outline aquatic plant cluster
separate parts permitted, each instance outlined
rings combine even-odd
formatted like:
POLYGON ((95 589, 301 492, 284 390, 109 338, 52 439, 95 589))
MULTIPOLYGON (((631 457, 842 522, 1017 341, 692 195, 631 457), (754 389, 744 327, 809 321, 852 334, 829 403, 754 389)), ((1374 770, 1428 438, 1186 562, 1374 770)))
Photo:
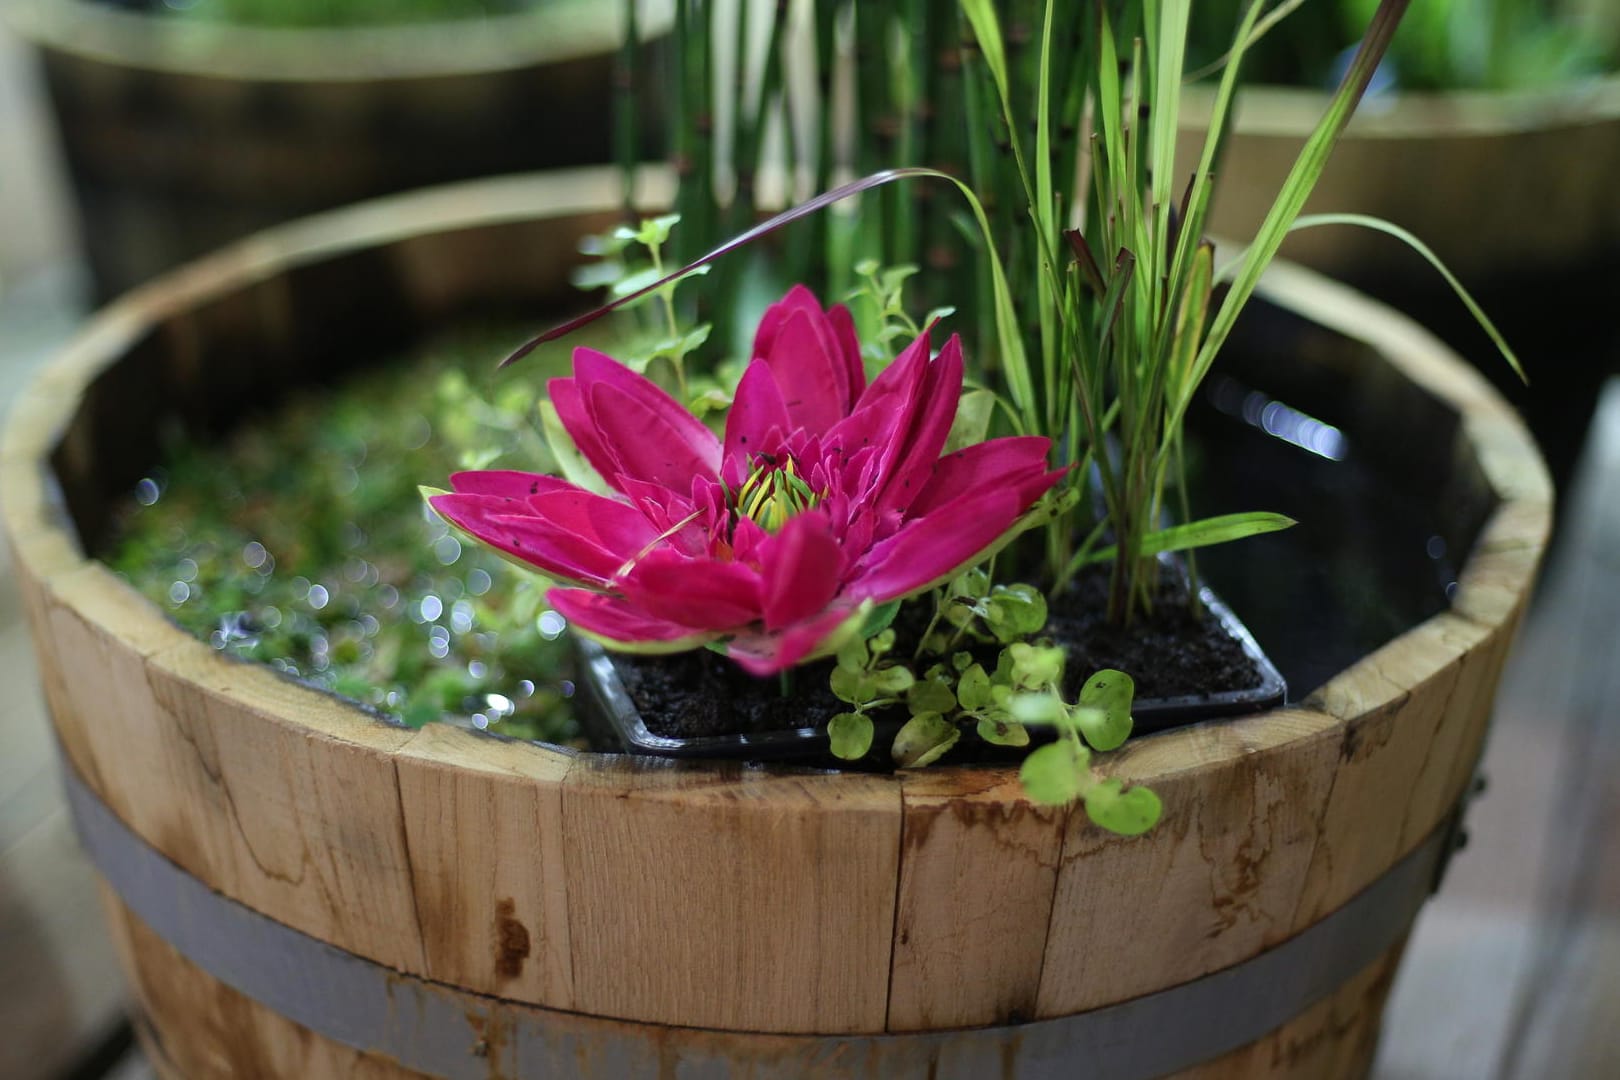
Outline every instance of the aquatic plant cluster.
POLYGON ((185 628, 231 655, 258 662, 366 704, 413 727, 442 719, 520 737, 565 743, 577 737, 563 619, 544 605, 541 586, 491 552, 457 539, 416 497, 419 479, 459 467, 548 460, 533 415, 538 386, 529 378, 502 379, 493 393, 487 357, 508 337, 486 330, 457 332, 429 343, 384 370, 295 401, 271 415, 243 425, 226 449, 187 440, 170 448, 164 468, 140 482, 109 563, 185 628))

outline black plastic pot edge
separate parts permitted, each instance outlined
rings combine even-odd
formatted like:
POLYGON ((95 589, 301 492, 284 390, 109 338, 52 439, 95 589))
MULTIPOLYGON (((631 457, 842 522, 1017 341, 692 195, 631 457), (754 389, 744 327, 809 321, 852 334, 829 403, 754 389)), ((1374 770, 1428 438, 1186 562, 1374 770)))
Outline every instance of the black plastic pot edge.
MULTIPOLYGON (((598 746, 611 746, 633 753, 673 758, 798 762, 850 767, 832 755, 826 726, 812 726, 755 733, 680 739, 656 735, 647 726, 618 673, 613 656, 598 642, 575 636, 580 663, 581 719, 586 732, 598 746)), ((1133 706, 1134 735, 1155 732, 1212 719, 1256 712, 1284 704, 1286 697, 1286 681, 1236 614, 1206 586, 1199 593, 1202 602, 1229 636, 1238 642, 1254 664, 1261 680, 1258 686, 1247 690, 1137 700, 1133 706)), ((876 721, 873 746, 880 749, 888 746, 903 721, 876 721)), ((1031 730, 1033 745, 1052 739, 1051 731, 1031 730)), ((1005 752, 998 749, 991 758, 1005 760, 1005 752)))

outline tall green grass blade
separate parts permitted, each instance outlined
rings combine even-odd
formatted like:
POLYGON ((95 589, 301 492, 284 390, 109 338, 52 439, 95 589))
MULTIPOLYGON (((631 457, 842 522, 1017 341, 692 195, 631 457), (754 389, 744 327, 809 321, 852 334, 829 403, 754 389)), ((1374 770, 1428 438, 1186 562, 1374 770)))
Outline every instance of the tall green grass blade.
POLYGON ((1230 288, 1211 323, 1210 330, 1194 364, 1191 383, 1172 405, 1169 422, 1178 426, 1191 400, 1192 390, 1207 371, 1254 290, 1266 265, 1272 260, 1325 167, 1330 154, 1342 134, 1373 75, 1410 0, 1382 0, 1349 67, 1326 112, 1306 142, 1282 188, 1245 255, 1230 288))
POLYGON ((1442 277, 1521 380, 1527 384, 1529 380, 1516 355, 1497 328, 1466 288, 1431 248, 1411 232, 1391 222, 1373 216, 1353 213, 1327 213, 1301 216, 1292 224, 1291 231, 1336 225, 1360 227, 1380 232, 1400 240, 1424 258, 1442 277))
MULTIPOLYGON (((1201 548, 1283 530, 1298 524, 1295 520, 1277 513, 1257 511, 1222 515, 1145 533, 1139 543, 1138 552, 1141 557, 1150 558, 1160 554, 1201 548)), ((1112 545, 1080 552, 1066 570, 1065 577, 1069 577, 1085 566, 1111 561, 1117 557, 1117 548, 1112 545)))

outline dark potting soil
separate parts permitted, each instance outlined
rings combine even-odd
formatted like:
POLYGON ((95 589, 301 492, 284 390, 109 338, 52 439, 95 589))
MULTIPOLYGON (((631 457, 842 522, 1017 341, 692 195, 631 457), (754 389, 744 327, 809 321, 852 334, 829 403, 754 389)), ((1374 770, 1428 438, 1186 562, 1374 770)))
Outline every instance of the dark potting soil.
POLYGON ((616 657, 615 665, 648 730, 662 737, 683 739, 782 730, 824 725, 835 715, 849 708, 830 691, 829 680, 834 664, 829 660, 795 669, 791 674, 788 692, 784 697, 781 680, 753 678, 730 660, 708 649, 668 657, 652 658, 616 657))
POLYGON ((1136 685, 1136 699, 1198 697, 1256 688, 1263 681, 1259 670, 1239 640, 1229 635, 1213 612, 1189 605, 1190 591, 1179 575, 1168 570, 1156 593, 1150 613, 1137 615, 1127 624, 1116 624, 1106 619, 1108 578, 1104 572, 1085 576, 1054 605, 1045 634, 1066 648, 1065 691, 1072 696, 1087 677, 1100 669, 1116 669, 1131 675, 1136 685))
MULTIPOLYGON (((1136 617, 1128 626, 1111 624, 1106 618, 1107 574, 1085 574, 1053 607, 1045 637, 1066 649, 1065 694, 1072 700, 1085 680, 1100 668, 1112 668, 1130 673, 1137 685, 1137 699, 1199 697, 1254 688, 1263 680, 1253 661, 1213 614, 1189 608, 1189 590, 1178 573, 1167 569, 1150 614, 1136 617)), ((685 739, 820 727, 848 707, 829 690, 830 659, 793 671, 784 694, 782 680, 754 678, 723 657, 707 649, 671 657, 615 659, 615 667, 649 731, 661 737, 685 739)), ((921 630, 929 605, 920 602, 905 611, 918 625, 900 624, 896 655, 906 655, 921 630)), ((995 665, 1000 646, 985 643, 968 649, 989 669, 995 665)), ((977 740, 970 730, 953 759, 972 757, 977 740)), ((906 717, 894 709, 893 722, 902 723, 906 717)))

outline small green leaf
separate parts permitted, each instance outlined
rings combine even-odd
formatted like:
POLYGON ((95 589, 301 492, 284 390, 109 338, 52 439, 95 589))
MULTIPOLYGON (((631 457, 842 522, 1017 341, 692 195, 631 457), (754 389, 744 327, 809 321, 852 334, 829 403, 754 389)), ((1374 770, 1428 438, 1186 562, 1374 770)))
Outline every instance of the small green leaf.
POLYGON ((1146 832, 1158 822, 1162 813, 1162 802, 1152 790, 1139 786, 1123 791, 1120 779, 1110 778, 1091 787, 1085 794, 1086 811, 1091 820, 1100 827, 1122 836, 1135 836, 1146 832))
POLYGON ((1026 584, 1016 584, 1011 586, 997 586, 988 599, 989 621, 999 637, 1004 633, 1010 636, 1002 638, 1003 643, 1036 634, 1046 626, 1048 611, 1045 597, 1038 589, 1026 584))
POLYGON ((1039 693, 1021 693, 1011 697, 1009 711, 1014 719, 1020 723, 1041 726, 1054 726, 1060 723, 1068 713, 1063 701, 1054 693, 1043 692, 1039 693))
POLYGON ((661 276, 655 268, 647 267, 626 275, 613 284, 610 290, 611 295, 618 299, 628 297, 647 288, 659 280, 661 276))
POLYGON ((880 696, 891 697, 902 695, 914 685, 915 678, 910 670, 903 666, 893 665, 880 668, 872 673, 871 680, 875 690, 880 696))
POLYGON ((907 692, 907 704, 913 714, 928 712, 949 713, 957 707, 957 698, 947 683, 939 678, 929 677, 915 682, 907 692))
POLYGON ((957 411, 944 448, 946 454, 984 441, 988 435, 996 402, 995 394, 989 390, 979 389, 964 392, 959 400, 957 411))
POLYGON ((836 654, 838 668, 847 670, 853 673, 860 673, 865 671, 869 661, 869 654, 864 637, 857 636, 840 648, 836 654))
POLYGON ((829 722, 828 730, 833 754, 843 760, 856 760, 866 755, 871 746, 874 731, 872 721, 864 715, 846 712, 835 715, 829 722))
POLYGON ((902 601, 895 600, 874 607, 863 624, 860 637, 869 638, 887 629, 893 622, 901 606, 902 601))
POLYGON ((896 735, 891 752, 893 760, 901 768, 922 767, 932 763, 949 750, 960 738, 960 729, 937 713, 917 714, 904 725, 896 735))
POLYGON ((838 699, 851 704, 863 704, 869 699, 861 695, 862 683, 866 680, 863 669, 851 669, 840 664, 832 672, 829 678, 830 689, 838 699))
POLYGON ((951 580, 948 590, 949 595, 953 597, 964 597, 976 600, 987 596, 990 590, 990 579, 983 569, 973 568, 951 580))
POLYGON ((1131 707, 1134 697, 1134 680, 1126 673, 1111 669, 1104 669, 1095 673, 1082 688, 1073 717, 1089 744, 1096 749, 1104 751, 1116 748, 1128 738, 1132 729, 1131 707))
POLYGON ((1019 642, 1008 645, 1002 654, 1010 660, 1011 685, 1023 690, 1038 690, 1058 684, 1061 680, 1065 657, 1062 648, 1047 646, 1035 646, 1019 642))
POLYGON ((670 214, 643 220, 633 236, 638 242, 649 247, 660 246, 668 241, 672 229, 680 220, 680 214, 670 214))
POLYGON ((956 696, 963 709, 974 711, 990 707, 993 703, 991 695, 991 681, 981 665, 974 663, 962 672, 958 680, 956 696))
POLYGON ((1035 802, 1046 805, 1064 805, 1074 800, 1082 791, 1089 762, 1070 740, 1065 739, 1037 748, 1027 757, 1020 769, 1020 780, 1026 793, 1035 802))
POLYGON ((1027 746, 1031 738, 1026 728, 1005 714, 998 713, 982 718, 977 723, 977 733, 985 742, 995 745, 1015 747, 1027 746))

